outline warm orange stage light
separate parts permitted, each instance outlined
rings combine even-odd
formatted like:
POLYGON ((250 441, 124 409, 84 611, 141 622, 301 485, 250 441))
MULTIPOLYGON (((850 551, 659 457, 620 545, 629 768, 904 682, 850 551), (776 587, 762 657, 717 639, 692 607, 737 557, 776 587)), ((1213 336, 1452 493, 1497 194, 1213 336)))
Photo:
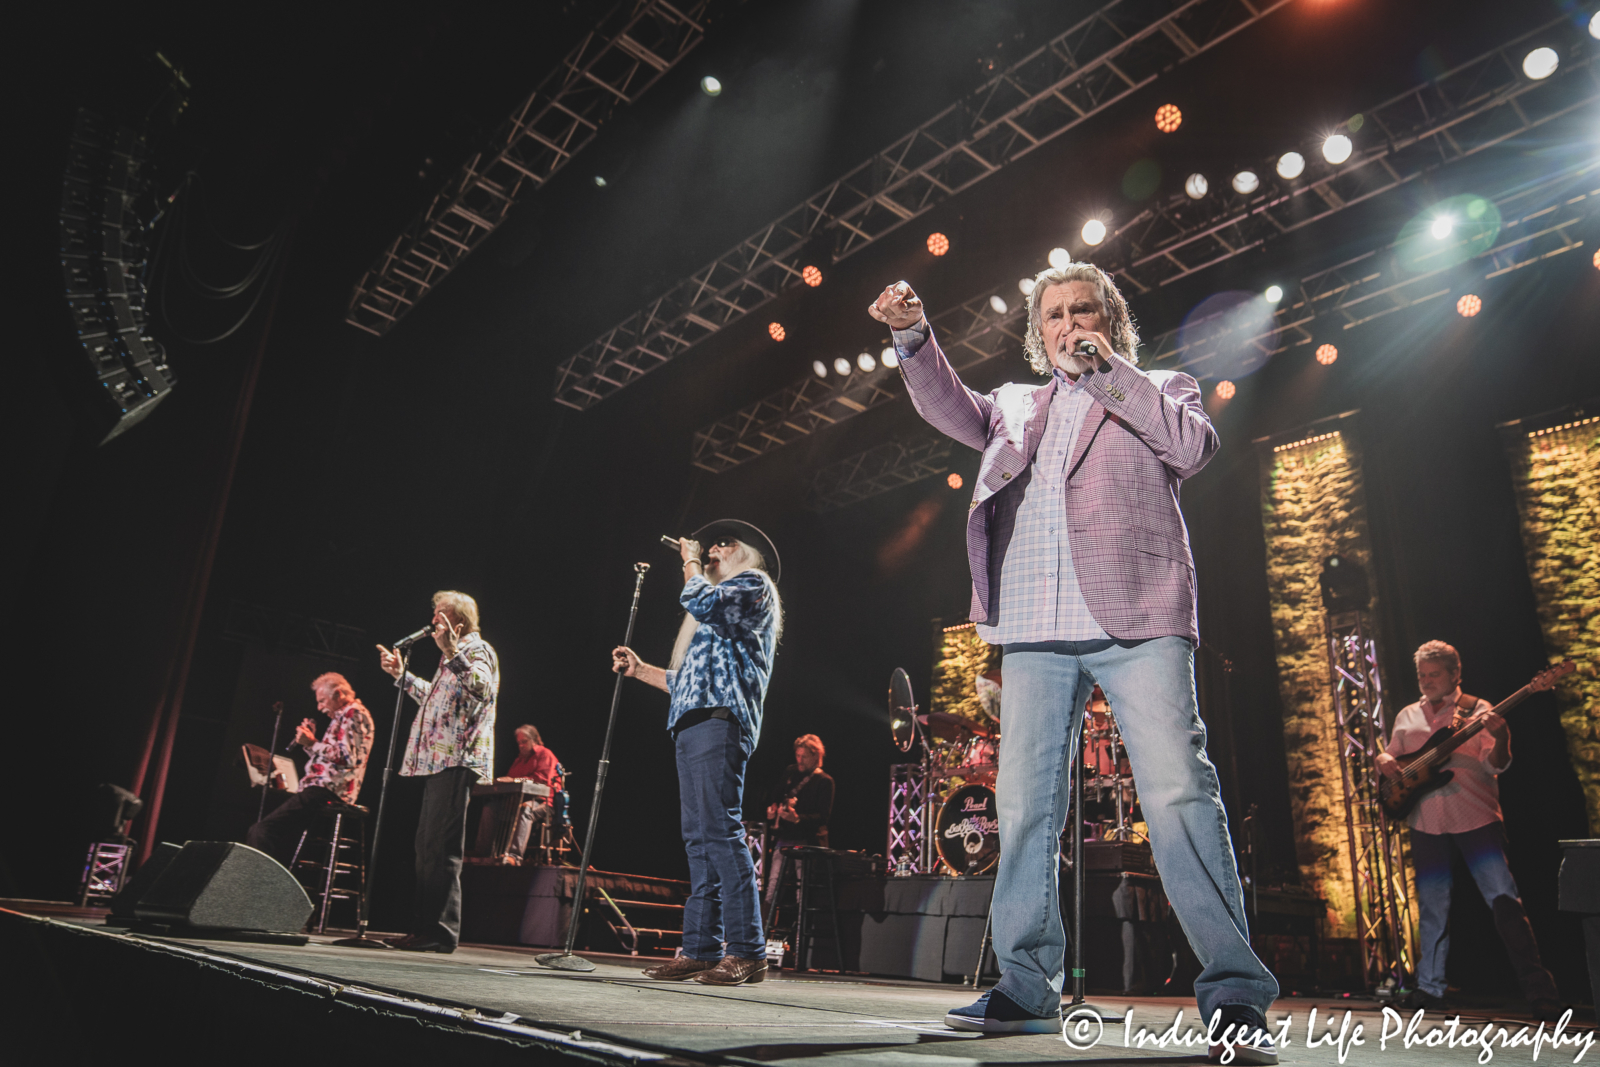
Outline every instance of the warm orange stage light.
POLYGON ((1176 131, 1182 123, 1182 114, 1179 108, 1171 104, 1163 104, 1157 111, 1155 117, 1156 126, 1160 132, 1169 133, 1176 131))
POLYGON ((1218 383, 1215 389, 1215 395, 1222 400, 1228 400, 1234 397, 1236 393, 1236 388, 1235 383, 1225 380, 1218 383))
POLYGON ((801 276, 805 284, 811 287, 818 287, 822 282, 823 278, 821 270, 813 265, 808 265, 803 268, 801 276))
POLYGON ((1482 310, 1482 300, 1474 294, 1466 294, 1459 299, 1456 305, 1456 310, 1462 317, 1469 318, 1477 315, 1482 310))
POLYGON ((950 473, 946 480, 948 486, 953 490, 959 490, 964 484, 962 477, 957 473, 950 473))
POLYGON ((780 323, 773 322, 768 325, 768 331, 773 340, 781 342, 786 338, 786 332, 784 328, 780 323))
POLYGON ((936 231, 927 238, 927 249, 933 256, 943 256, 950 250, 950 242, 947 236, 936 231))
POLYGON ((1315 358, 1318 363, 1324 365, 1330 365, 1336 361, 1338 357, 1338 350, 1333 344, 1325 343, 1317 348, 1315 352, 1315 358))

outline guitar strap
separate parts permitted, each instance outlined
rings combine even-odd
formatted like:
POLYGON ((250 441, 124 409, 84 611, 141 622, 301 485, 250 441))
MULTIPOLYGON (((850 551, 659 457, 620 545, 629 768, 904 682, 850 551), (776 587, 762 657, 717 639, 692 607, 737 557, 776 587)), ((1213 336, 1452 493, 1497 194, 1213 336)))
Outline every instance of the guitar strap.
POLYGON ((1480 698, 1468 694, 1463 691, 1456 701, 1457 712, 1451 725, 1452 729, 1458 728, 1463 722, 1474 714, 1480 698))

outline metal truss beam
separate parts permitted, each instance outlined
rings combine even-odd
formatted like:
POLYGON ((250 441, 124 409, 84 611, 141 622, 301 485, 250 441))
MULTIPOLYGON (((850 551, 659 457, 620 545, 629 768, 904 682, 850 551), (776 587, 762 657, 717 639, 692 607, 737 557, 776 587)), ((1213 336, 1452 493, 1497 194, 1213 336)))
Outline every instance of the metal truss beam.
MULTIPOLYGON (((1547 82, 1507 81, 1487 99, 1458 88, 1471 73, 1480 88, 1501 75, 1506 56, 1516 53, 1516 42, 1472 61, 1373 110, 1370 122, 1398 122, 1393 105, 1459 98, 1470 117, 1438 107, 1427 120, 1395 136, 1409 146, 1439 144, 1455 130, 1454 150, 1426 165, 1413 159, 1403 174, 1385 144, 1347 165, 1382 169, 1388 184, 1360 198, 1369 199, 1427 173, 1476 156, 1485 146, 1466 140, 1465 130, 1474 129, 1497 144, 1600 100, 1600 83, 1592 54, 1570 61, 1547 82), (1565 93, 1528 89, 1564 83, 1565 93)), ((1145 340, 1140 359, 1146 365, 1178 366, 1200 378, 1210 377, 1209 364, 1224 346, 1254 345, 1267 357, 1312 341, 1311 322, 1333 314, 1345 329, 1449 293, 1438 281, 1457 266, 1409 275, 1395 267, 1389 243, 1306 277, 1275 314, 1272 328, 1252 337, 1237 338, 1224 329, 1182 335, 1176 328, 1145 340)), ((811 378, 762 399, 695 432, 692 462, 704 469, 719 473, 813 432, 896 399, 902 391, 889 372, 880 370, 831 384, 811 378)), ((1479 255, 1488 261, 1490 279, 1581 246, 1577 231, 1600 207, 1600 194, 1583 187, 1600 169, 1588 163, 1539 181, 1488 193, 1504 218, 1499 244, 1479 255)), ((1006 283, 930 319, 958 371, 997 356, 1020 352, 1025 323, 1012 283, 1006 283), (1015 306, 997 313, 989 302, 1008 291, 1015 306)), ((1280 196, 1262 195, 1243 207, 1223 200, 1189 223, 1188 231, 1169 233, 1170 241, 1190 247, 1192 233, 1220 233, 1280 205, 1298 190, 1280 196)), ((1263 223, 1267 228, 1203 264, 1211 267, 1301 227, 1263 223)), ((1129 278, 1130 224, 1120 232, 1125 241, 1094 259, 1121 280, 1129 278)), ((1340 197, 1337 209, 1324 197, 1318 220, 1361 201, 1340 197)), ((1150 279, 1147 290, 1203 269, 1186 263, 1182 274, 1150 279)), ((1142 253, 1134 271, 1157 260, 1164 246, 1157 244, 1142 253)), ((1327 190, 1334 183, 1326 176, 1308 184, 1327 190)), ((1566 24, 1562 22, 1537 29, 1530 38, 1566 24)))
POLYGON ((806 504, 810 511, 826 513, 917 481, 946 473, 953 442, 942 434, 920 433, 911 436, 886 442, 822 467, 814 475, 806 504))
POLYGON ((1281 7, 1292 0, 1114 0, 755 233, 569 357, 558 369, 554 400, 582 411, 801 283, 803 266, 824 256, 837 263, 968 188, 1281 7))
POLYGON ((526 98, 498 130, 491 145, 469 158, 417 218, 381 253, 354 289, 345 321, 376 336, 383 336, 505 221, 517 200, 545 183, 592 140, 598 129, 621 107, 631 103, 702 41, 705 24, 739 0, 622 0, 562 60, 558 67, 526 98))

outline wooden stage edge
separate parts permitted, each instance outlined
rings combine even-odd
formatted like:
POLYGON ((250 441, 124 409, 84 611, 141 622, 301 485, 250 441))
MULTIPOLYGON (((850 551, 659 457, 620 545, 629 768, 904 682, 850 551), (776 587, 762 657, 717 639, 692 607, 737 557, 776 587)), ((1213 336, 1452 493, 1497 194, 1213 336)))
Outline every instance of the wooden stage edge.
MULTIPOLYGON (((64 904, 0 901, 0 933, 6 935, 0 969, 51 972, 80 1009, 87 998, 108 1005, 150 988, 150 1003, 172 1003, 194 986, 214 1008, 207 1017, 232 1032, 268 1017, 276 1028, 311 1039, 310 1026, 330 1026, 325 1042, 347 1039, 374 1053, 389 1041, 419 1055, 430 1041, 493 1063, 498 1049, 522 1063, 701 1064, 850 1063, 873 1067, 968 1067, 980 1063, 1046 1063, 1127 1059, 1166 1063, 1203 1063, 1203 1039, 1192 998, 1100 997, 1093 1000, 1111 1019, 1091 1048, 1072 1048, 1058 1035, 987 1036, 955 1033, 942 1025, 945 1011, 972 1001, 974 992, 958 984, 807 974, 776 973, 760 984, 729 988, 649 981, 639 973, 645 959, 585 953, 597 966, 589 973, 556 972, 537 966, 532 947, 465 945, 451 956, 335 947, 331 933, 298 947, 148 937, 110 928, 64 904), (1182 1013, 1178 1034, 1188 1031, 1201 1047, 1152 1043, 1182 1013), (1143 1048, 1135 1040, 1141 1028, 1150 1036, 1143 1048)), ((1520 1003, 1462 1005, 1459 1024, 1431 1013, 1420 1020, 1416 1035, 1437 1028, 1457 1036, 1457 1047, 1403 1046, 1399 1035, 1378 1046, 1387 1020, 1370 998, 1325 996, 1281 998, 1270 1015, 1274 1024, 1289 1019, 1283 1064, 1337 1065, 1381 1062, 1395 1067, 1479 1063, 1482 1049, 1458 1043, 1469 1029, 1531 1040, 1539 1031, 1520 1003), (1317 1045, 1306 1047, 1314 1009, 1317 1045)), ((1576 1056, 1595 1040, 1592 1010, 1578 1010, 1561 1030, 1561 1047, 1551 1047, 1548 1025, 1537 1062, 1559 1064, 1600 1061, 1600 1051, 1576 1056)), ((1494 1059, 1503 1063, 1534 1062, 1530 1046, 1497 1046, 1494 1059)))

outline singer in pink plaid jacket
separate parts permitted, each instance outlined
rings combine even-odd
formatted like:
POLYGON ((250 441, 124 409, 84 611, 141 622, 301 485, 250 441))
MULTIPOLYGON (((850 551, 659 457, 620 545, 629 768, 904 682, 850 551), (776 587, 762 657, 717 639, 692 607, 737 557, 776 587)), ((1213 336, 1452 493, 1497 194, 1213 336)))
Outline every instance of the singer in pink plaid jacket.
MULTIPOLYGON (((1182 481, 1202 469, 1218 448, 1219 439, 1203 408, 1197 381, 1187 374, 1169 371, 1142 372, 1117 353, 1108 353, 1108 369, 1088 376, 1094 401, 1076 441, 1068 467, 1067 519, 1069 545, 1084 599, 1095 620, 1111 637, 1127 640, 1181 635, 1198 644, 1195 571, 1177 495, 1182 481)), ((1043 435, 1054 382, 1039 386, 1011 383, 985 395, 966 388, 946 359, 930 328, 926 344, 899 365, 917 410, 935 429, 983 453, 967 523, 968 558, 973 582, 971 618, 980 623, 995 621, 990 593, 990 519, 995 495, 1029 467, 1043 435)))

